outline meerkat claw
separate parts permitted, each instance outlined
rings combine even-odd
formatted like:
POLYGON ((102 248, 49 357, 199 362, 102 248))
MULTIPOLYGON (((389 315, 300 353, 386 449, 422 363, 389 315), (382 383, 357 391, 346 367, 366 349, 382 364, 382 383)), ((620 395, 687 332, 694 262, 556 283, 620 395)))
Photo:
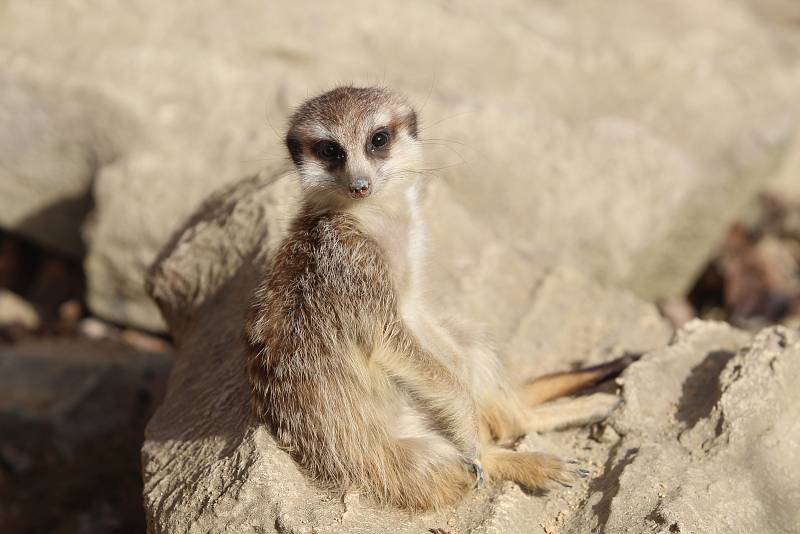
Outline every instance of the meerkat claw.
POLYGON ((470 464, 470 470, 474 473, 476 477, 475 488, 479 489, 484 487, 485 483, 483 468, 478 460, 473 460, 470 464))
POLYGON ((574 474, 581 479, 585 479, 589 477, 592 473, 592 469, 588 467, 582 462, 576 459, 572 459, 567 462, 571 469, 574 474))
POLYGON ((552 479, 563 487, 571 488, 576 481, 589 478, 594 471, 583 462, 577 459, 571 458, 562 461, 565 468, 562 476, 552 479))

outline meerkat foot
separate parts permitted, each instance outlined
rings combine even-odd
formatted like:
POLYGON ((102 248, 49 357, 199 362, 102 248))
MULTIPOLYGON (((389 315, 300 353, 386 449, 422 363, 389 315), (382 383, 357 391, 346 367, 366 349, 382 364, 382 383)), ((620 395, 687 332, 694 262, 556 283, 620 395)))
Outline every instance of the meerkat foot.
POLYGON ((585 464, 581 461, 577 459, 571 459, 566 461, 567 466, 567 470, 572 472, 572 476, 578 478, 585 479, 589 477, 592 473, 592 469, 585 464))
POLYGON ((623 401, 619 396, 605 393, 597 393, 590 395, 539 406, 528 411, 529 422, 527 431, 543 432, 587 425, 605 420, 623 401))
POLYGON ((525 486, 531 488, 552 489, 558 486, 570 488, 574 486, 578 481, 588 478, 592 471, 582 462, 576 459, 568 459, 566 460, 554 455, 545 455, 550 457, 552 463, 550 469, 546 472, 547 478, 544 484, 529 486, 525 486))
POLYGON ((511 480, 529 489, 551 489, 558 486, 570 487, 578 481, 588 477, 591 472, 584 464, 577 460, 566 460, 550 454, 537 452, 520 452, 497 449, 486 455, 485 465, 487 476, 490 480, 511 480))

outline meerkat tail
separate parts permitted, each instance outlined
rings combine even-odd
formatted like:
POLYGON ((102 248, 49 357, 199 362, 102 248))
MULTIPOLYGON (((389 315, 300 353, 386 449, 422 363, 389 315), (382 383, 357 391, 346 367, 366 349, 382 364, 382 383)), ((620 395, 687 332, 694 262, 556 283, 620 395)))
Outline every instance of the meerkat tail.
POLYGON ((623 400, 618 395, 603 393, 595 393, 591 395, 581 396, 557 403, 546 403, 529 409, 527 413, 528 419, 526 427, 527 432, 543 432, 587 425, 605 420, 620 404, 623 400))
POLYGON ((558 484, 565 486, 570 486, 579 478, 584 478, 589 475, 589 470, 584 467, 576 460, 565 460, 550 454, 538 452, 520 452, 493 447, 486 450, 482 457, 483 468, 486 478, 491 481, 511 480, 529 489, 538 488, 546 489, 558 484))
POLYGON ((638 356, 628 355, 602 364, 573 371, 556 373, 541 376, 526 384, 520 390, 520 395, 526 405, 533 406, 561 397, 568 395, 596 384, 610 377, 617 375, 629 365, 638 359, 638 356))

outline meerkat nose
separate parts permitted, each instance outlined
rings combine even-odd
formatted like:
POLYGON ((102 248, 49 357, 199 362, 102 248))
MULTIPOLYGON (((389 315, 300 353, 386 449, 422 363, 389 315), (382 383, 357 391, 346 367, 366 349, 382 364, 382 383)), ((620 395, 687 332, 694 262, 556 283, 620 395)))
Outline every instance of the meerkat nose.
POLYGON ((352 196, 356 198, 364 198, 370 195, 370 184, 368 180, 361 178, 351 182, 349 189, 352 196))

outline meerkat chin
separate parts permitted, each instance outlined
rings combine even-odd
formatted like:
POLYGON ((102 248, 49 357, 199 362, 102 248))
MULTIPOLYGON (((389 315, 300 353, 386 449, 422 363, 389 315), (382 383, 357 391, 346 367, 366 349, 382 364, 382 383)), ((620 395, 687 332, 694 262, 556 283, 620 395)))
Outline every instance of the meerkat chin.
POLYGON ((416 510, 438 508, 455 502, 476 486, 508 479, 530 488, 569 484, 589 474, 578 462, 538 452, 518 452, 510 448, 525 432, 603 420, 619 402, 615 396, 598 394, 536 412, 531 406, 573 392, 620 371, 626 362, 619 360, 599 367, 547 376, 518 386, 511 385, 491 346, 475 326, 441 319, 425 301, 423 289, 425 234, 418 202, 421 158, 416 112, 405 98, 384 88, 339 87, 303 103, 291 118, 285 141, 304 193, 301 207, 254 296, 245 332, 248 345, 246 363, 255 415, 273 431, 277 441, 311 477, 338 491, 355 487, 378 502, 416 510))

